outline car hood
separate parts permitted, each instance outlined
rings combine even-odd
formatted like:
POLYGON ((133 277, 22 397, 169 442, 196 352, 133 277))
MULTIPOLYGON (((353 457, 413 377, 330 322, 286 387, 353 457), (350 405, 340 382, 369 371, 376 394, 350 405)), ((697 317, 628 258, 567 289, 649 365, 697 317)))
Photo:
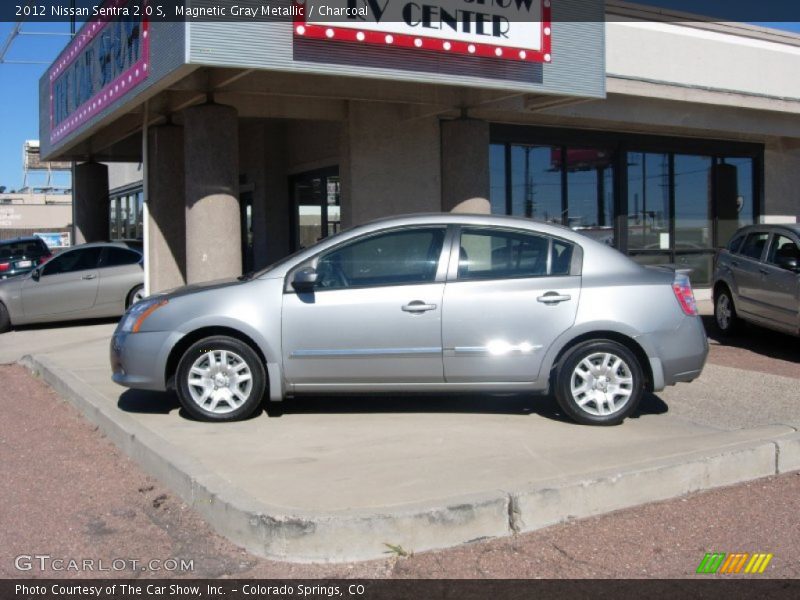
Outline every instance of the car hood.
POLYGON ((245 284, 248 280, 241 280, 237 278, 225 278, 211 281, 192 284, 165 291, 154 295, 168 299, 184 296, 211 290, 245 284))

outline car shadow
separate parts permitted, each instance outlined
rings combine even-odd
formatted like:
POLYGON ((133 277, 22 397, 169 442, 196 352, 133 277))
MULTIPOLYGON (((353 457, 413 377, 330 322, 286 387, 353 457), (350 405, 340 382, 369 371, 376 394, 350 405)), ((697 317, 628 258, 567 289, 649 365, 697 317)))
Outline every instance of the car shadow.
MULTIPOLYGON (((529 394, 460 393, 456 394, 425 395, 417 394, 389 395, 352 395, 300 396, 281 402, 266 402, 265 411, 271 417, 294 414, 315 414, 319 413, 356 414, 396 413, 400 414, 419 413, 455 413, 522 415, 537 415, 550 420, 561 422, 573 422, 562 411, 554 397, 529 394)), ((669 411, 667 404, 653 393, 645 393, 640 404, 629 418, 638 418, 645 415, 663 414, 669 411)))
POLYGON ((703 316, 702 319, 708 338, 722 346, 734 347, 752 352, 767 357, 790 362, 800 363, 800 345, 797 338, 793 336, 757 326, 749 323, 743 323, 739 332, 730 336, 723 336, 717 331, 713 316, 703 316))
POLYGON ((176 395, 172 392, 162 392, 132 389, 128 389, 120 395, 117 404, 118 408, 124 412, 140 414, 168 414, 174 410, 179 409, 184 412, 180 405, 176 395))
MULTIPOLYGON (((558 422, 572 422, 561 410, 554 397, 517 393, 499 394, 482 393, 434 394, 400 394, 384 395, 352 394, 298 396, 281 402, 264 402, 261 409, 249 418, 256 418, 264 413, 271 417, 281 417, 285 415, 324 414, 448 414, 536 415, 558 422)), ((182 408, 174 392, 159 392, 129 389, 122 393, 116 406, 122 411, 137 414, 157 414, 166 415, 177 409, 181 417, 187 420, 196 420, 182 408)), ((668 405, 653 393, 645 393, 638 408, 629 418, 668 413, 668 405)))

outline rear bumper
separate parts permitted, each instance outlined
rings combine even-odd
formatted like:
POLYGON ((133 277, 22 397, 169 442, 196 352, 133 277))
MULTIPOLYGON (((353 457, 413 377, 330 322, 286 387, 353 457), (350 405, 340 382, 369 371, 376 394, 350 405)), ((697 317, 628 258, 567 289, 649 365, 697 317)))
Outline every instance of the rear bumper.
POLYGON ((651 349, 648 353, 650 357, 654 391, 659 391, 666 386, 673 385, 680 382, 689 382, 699 377, 705 365, 709 350, 707 337, 700 316, 682 318, 680 325, 672 331, 655 333, 642 336, 642 345, 651 349))
POLYGON ((110 361, 113 373, 112 378, 114 382, 129 388, 162 391, 166 390, 165 373, 166 365, 170 350, 173 346, 174 332, 142 332, 134 334, 115 332, 110 342, 110 361))

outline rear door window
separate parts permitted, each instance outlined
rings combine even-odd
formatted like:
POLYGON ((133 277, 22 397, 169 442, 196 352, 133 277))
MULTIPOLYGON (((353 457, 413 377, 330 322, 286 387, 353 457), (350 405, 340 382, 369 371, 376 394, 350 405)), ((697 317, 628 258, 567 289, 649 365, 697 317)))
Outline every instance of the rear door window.
POLYGON ((569 275, 575 246, 567 242, 552 239, 547 236, 525 232, 484 229, 465 228, 462 232, 460 240, 458 274, 458 280, 503 279, 512 278, 543 277, 549 275, 569 275))
POLYGON ((743 256, 756 260, 760 260, 765 246, 769 237, 769 234, 765 232, 755 232, 747 235, 744 243, 739 253, 743 256))
POLYGON ((100 262, 100 268, 121 266, 135 264, 141 260, 142 256, 137 252, 123 248, 117 247, 105 247, 100 262))

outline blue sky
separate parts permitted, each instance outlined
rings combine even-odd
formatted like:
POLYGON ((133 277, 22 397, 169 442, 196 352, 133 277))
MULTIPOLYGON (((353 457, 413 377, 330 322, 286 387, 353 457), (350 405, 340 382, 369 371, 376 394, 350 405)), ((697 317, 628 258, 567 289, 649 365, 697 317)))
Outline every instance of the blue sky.
MULTIPOLYGON (((22 163, 22 146, 26 139, 39 139, 38 122, 38 81, 47 66, 42 64, 29 65, 0 63, 0 186, 6 186, 9 190, 19 188, 23 182, 22 163)), ((67 42, 66 36, 23 35, 16 40, 6 58, 10 61, 43 61, 50 62, 67 42)), ((69 23, 28 23, 23 25, 22 31, 30 33, 69 33, 69 23)), ((800 33, 800 23, 783 22, 779 23, 765 22, 757 24, 800 33)), ((9 22, 0 22, 0 45, 2 45, 14 24, 9 22)), ((67 185, 69 180, 67 172, 56 176, 55 185, 67 185)), ((45 183, 42 176, 34 176, 30 183, 34 185, 45 183)))

